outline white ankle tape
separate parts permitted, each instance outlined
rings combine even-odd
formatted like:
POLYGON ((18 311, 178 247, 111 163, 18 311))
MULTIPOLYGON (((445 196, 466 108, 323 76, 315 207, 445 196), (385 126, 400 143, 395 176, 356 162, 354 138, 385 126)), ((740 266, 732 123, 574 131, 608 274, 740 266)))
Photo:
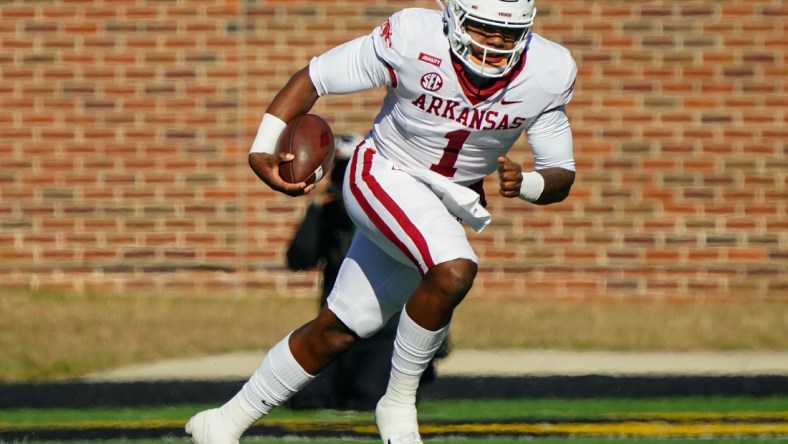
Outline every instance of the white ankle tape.
POLYGON ((232 399, 223 405, 219 410, 220 417, 225 426, 236 436, 240 438, 244 431, 252 425, 262 416, 262 412, 256 409, 246 398, 245 394, 241 391, 235 395, 232 399))

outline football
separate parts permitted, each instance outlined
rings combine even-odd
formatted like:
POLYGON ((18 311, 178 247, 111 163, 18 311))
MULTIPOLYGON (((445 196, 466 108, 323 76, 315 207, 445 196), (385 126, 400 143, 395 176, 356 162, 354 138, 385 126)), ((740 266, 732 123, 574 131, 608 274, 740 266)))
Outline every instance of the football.
POLYGON ((288 183, 306 182, 308 185, 319 182, 325 175, 333 164, 335 153, 334 137, 331 128, 325 120, 315 114, 306 114, 296 118, 287 125, 278 139, 275 154, 292 153, 295 157, 292 161, 284 162, 279 165, 279 173, 281 178, 288 183))

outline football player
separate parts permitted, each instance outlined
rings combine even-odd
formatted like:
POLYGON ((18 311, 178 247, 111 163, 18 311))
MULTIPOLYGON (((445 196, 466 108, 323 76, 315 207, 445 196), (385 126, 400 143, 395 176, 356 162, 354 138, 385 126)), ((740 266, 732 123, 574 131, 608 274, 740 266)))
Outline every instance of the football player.
POLYGON ((292 157, 272 155, 278 136, 289 121, 309 111, 320 96, 385 87, 387 93, 370 131, 354 151, 343 185, 346 207, 358 229, 326 305, 315 319, 298 328, 271 349, 240 392, 223 406, 196 414, 185 427, 194 442, 212 444, 237 443, 243 432, 272 408, 283 403, 359 339, 373 335, 395 313, 401 310, 387 391, 376 406, 376 422, 384 444, 420 443, 415 398, 419 379, 445 337, 454 309, 470 290, 477 273, 477 259, 459 219, 478 232, 488 224, 491 216, 483 207, 481 183, 484 177, 497 171, 500 195, 542 205, 565 200, 575 177, 572 136, 565 109, 572 96, 577 66, 566 49, 531 31, 537 13, 532 0, 447 0, 441 11, 415 8, 399 11, 371 32, 312 59, 308 66, 297 72, 269 104, 249 154, 250 167, 270 188, 295 197, 310 192, 314 185, 285 183, 278 175, 278 166, 292 157), (509 159, 508 152, 523 132, 527 135, 536 171, 523 172, 520 164, 509 159))

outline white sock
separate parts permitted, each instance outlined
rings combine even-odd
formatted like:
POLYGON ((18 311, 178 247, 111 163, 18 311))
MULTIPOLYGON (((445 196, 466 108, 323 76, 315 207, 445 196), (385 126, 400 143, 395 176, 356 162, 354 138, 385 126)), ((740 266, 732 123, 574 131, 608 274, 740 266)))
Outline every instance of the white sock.
POLYGON ((390 401, 401 404, 415 405, 416 397, 420 379, 436 352, 443 342, 449 329, 449 324, 437 331, 429 331, 415 323, 407 314, 404 308, 401 313, 395 341, 391 373, 385 396, 390 401))
POLYGON ((289 346, 289 335, 273 347, 265 357, 260 365, 244 386, 242 390, 246 400, 259 412, 258 418, 268 413, 274 407, 286 401, 315 377, 305 371, 293 356, 289 346))
POLYGON ((244 395, 243 391, 239 391, 233 398, 218 409, 218 413, 222 424, 238 439, 241 435, 263 415, 251 405, 244 395))

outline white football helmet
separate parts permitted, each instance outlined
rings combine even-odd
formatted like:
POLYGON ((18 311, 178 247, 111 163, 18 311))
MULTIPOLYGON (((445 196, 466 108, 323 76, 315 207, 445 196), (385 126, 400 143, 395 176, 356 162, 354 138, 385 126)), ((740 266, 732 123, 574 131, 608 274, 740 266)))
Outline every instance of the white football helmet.
POLYGON ((536 13, 533 0, 446 0, 445 8, 441 0, 436 0, 444 10, 444 26, 452 51, 467 67, 480 76, 491 78, 503 77, 520 59, 526 48, 527 41, 536 13), (520 32, 512 50, 504 50, 483 45, 473 40, 471 36, 466 32, 466 26, 468 21, 499 28, 503 28, 520 32), (505 63, 495 65, 488 63, 488 57, 494 55, 495 59, 502 56, 505 63), (473 56, 471 49, 472 44, 482 49, 481 58, 473 56))

